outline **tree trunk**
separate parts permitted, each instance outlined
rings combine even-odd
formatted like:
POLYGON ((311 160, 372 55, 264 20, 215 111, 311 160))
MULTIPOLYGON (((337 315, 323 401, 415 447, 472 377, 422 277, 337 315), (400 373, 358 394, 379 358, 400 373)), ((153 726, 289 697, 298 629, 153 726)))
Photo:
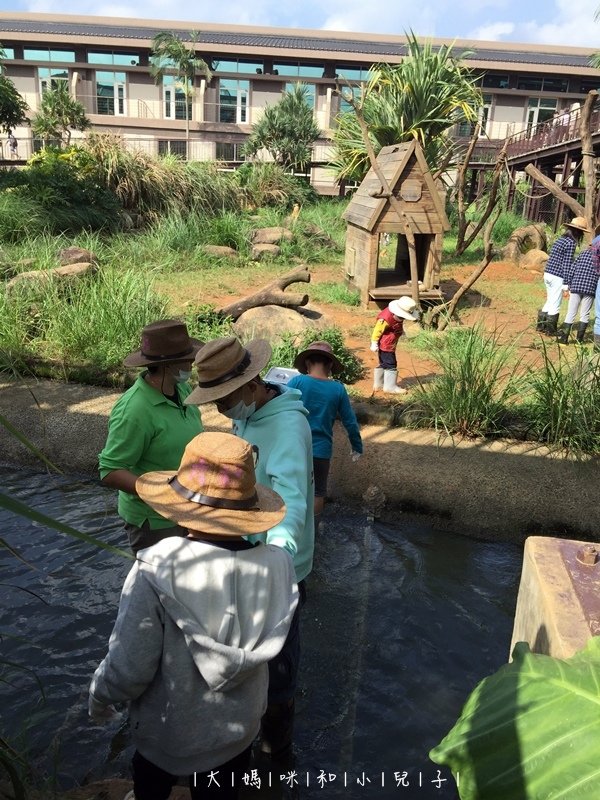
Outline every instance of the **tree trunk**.
POLYGON ((481 262, 471 275, 468 280, 463 283, 449 302, 435 309, 436 317, 442 312, 447 310, 447 314, 442 319, 438 326, 438 331, 443 331, 446 327, 452 316, 461 297, 467 292, 483 273, 490 263, 494 256, 493 244, 491 238, 493 230, 501 212, 501 208, 497 207, 495 216, 489 218, 485 228, 483 236, 484 248, 484 254, 481 262))
MULTIPOLYGON (((581 113, 579 133, 581 140, 583 167, 585 178, 585 216, 587 224, 591 231, 595 231, 595 203, 596 189, 595 158, 592 140, 591 127, 591 116, 599 94, 597 90, 592 90, 588 94, 581 113)), ((588 242, 592 235, 588 234, 586 238, 588 242)))
POLYGON ((586 216, 585 209, 572 197, 561 189, 549 178, 544 175, 532 164, 528 164, 524 171, 534 180, 539 183, 571 210, 575 216, 586 216))
POLYGON ((302 267, 286 274, 260 289, 255 293, 218 310, 218 314, 224 317, 230 317, 236 321, 247 309, 268 305, 278 305, 283 307, 294 308, 306 305, 309 299, 308 295, 294 294, 285 294, 284 289, 291 284, 297 282, 304 282, 309 283, 311 279, 310 273, 306 267, 302 267))
POLYGON ((465 191, 466 177, 468 165, 476 145, 478 139, 480 127, 478 122, 474 131, 462 161, 458 166, 456 181, 456 191, 458 219, 458 225, 456 251, 462 253, 466 233, 468 224, 466 217, 465 191))

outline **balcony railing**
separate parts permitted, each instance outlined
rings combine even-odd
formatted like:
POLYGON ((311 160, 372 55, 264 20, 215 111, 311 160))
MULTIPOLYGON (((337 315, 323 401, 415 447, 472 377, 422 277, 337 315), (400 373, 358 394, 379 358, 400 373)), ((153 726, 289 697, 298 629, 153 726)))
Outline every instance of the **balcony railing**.
MULTIPOLYGON (((578 107, 570 112, 566 111, 544 122, 528 126, 525 130, 508 137, 507 155, 509 159, 531 153, 535 153, 579 139, 581 135, 579 131, 582 109, 578 107)), ((596 108, 591 114, 590 127, 592 133, 600 132, 600 109, 596 108)))

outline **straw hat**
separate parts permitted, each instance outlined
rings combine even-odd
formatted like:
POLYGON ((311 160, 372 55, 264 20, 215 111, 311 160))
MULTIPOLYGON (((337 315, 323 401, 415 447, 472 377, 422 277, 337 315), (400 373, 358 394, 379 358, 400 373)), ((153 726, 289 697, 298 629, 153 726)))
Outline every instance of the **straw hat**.
POLYGON ((313 355, 325 355, 332 362, 332 373, 336 374, 341 372, 343 368, 342 364, 334 354, 331 345, 325 341, 315 341, 309 345, 306 349, 297 355, 294 362, 294 367, 304 374, 307 373, 306 360, 313 355))
POLYGON ((141 344, 140 349, 129 354, 123 361, 123 365, 129 367, 144 366, 183 360, 193 360, 204 343, 189 336, 186 324, 180 321, 167 319, 154 322, 144 327, 141 334, 141 344))
POLYGON ((198 386, 185 400, 185 404, 200 405, 214 401, 226 396, 255 378, 266 365, 271 357, 271 347, 267 340, 256 339, 249 342, 245 347, 234 337, 226 337, 210 341, 202 347, 195 361, 198 377, 198 386))
POLYGON ((389 311, 394 315, 409 320, 417 321, 420 315, 416 302, 411 297, 405 296, 401 296, 398 300, 394 300, 389 303, 388 306, 389 311))
POLYGON ((593 232, 587 227, 587 221, 585 217, 574 217, 570 223, 565 223, 565 227, 570 227, 584 232, 591 233, 593 232))
POLYGON ((264 532, 279 523, 285 517, 285 506, 282 498, 269 488, 256 483, 254 460, 256 449, 244 440, 231 434, 219 432, 202 432, 186 446, 178 471, 161 471, 145 473, 136 480, 136 490, 141 499, 161 515, 185 528, 215 534, 240 537, 247 534, 264 532))

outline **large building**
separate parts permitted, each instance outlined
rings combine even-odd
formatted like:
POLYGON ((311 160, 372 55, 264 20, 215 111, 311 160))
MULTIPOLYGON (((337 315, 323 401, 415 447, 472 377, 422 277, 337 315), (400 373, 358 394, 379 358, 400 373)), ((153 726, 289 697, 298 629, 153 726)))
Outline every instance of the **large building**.
MULTIPOLYGON (((4 12, 0 14, 0 40, 6 53, 5 70, 34 113, 45 90, 63 81, 83 104, 95 130, 118 132, 129 144, 155 153, 174 152, 198 160, 217 159, 233 165, 242 160, 241 145, 267 105, 276 103, 283 92, 296 82, 304 83, 322 134, 313 151, 312 183, 323 192, 336 192, 332 176, 325 167, 332 127, 345 104, 336 91, 336 77, 358 87, 366 79, 371 65, 380 62, 399 63, 406 52, 406 37, 402 36, 175 22, 4 12), (160 31, 172 31, 184 40, 193 41, 196 51, 211 67, 214 75, 209 82, 199 74, 186 110, 186 97, 174 74, 155 80, 150 71, 150 52, 153 36, 160 31)), ((433 44, 451 44, 480 77, 484 101, 481 122, 481 142, 502 140, 509 134, 531 127, 582 102, 589 90, 600 86, 600 71, 588 66, 593 49, 493 42, 433 39, 433 44)), ((27 157, 38 144, 32 140, 29 128, 18 129, 19 157, 27 157)), ((469 135, 468 129, 456 130, 456 136, 469 135)))

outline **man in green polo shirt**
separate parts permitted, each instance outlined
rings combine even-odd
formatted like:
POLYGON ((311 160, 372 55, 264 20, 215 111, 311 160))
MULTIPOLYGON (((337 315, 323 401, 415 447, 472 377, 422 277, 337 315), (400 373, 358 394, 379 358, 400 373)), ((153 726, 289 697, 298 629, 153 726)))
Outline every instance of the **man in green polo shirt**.
POLYGON ((99 466, 102 483, 119 490, 118 511, 123 520, 134 553, 170 536, 186 536, 186 531, 160 515, 140 499, 134 487, 138 476, 149 471, 176 470, 188 443, 203 430, 199 409, 194 406, 185 406, 184 401, 191 391, 188 383, 194 358, 203 343, 189 337, 185 323, 173 320, 162 320, 146 326, 142 332, 140 349, 129 355, 123 362, 125 366, 145 366, 145 370, 115 404, 110 415, 107 441, 99 457, 99 466))

